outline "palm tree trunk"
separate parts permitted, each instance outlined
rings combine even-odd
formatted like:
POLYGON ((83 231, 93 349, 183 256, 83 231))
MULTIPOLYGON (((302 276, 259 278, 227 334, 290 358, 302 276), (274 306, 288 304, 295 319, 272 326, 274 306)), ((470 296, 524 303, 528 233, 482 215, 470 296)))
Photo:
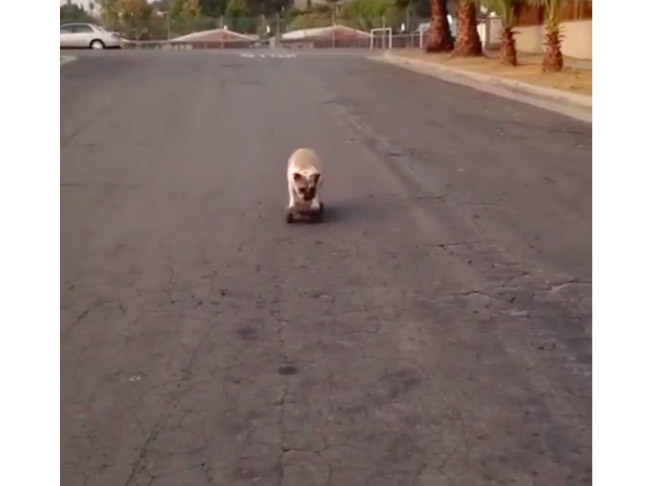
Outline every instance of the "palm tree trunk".
POLYGON ((545 27, 546 31, 544 40, 545 48, 542 66, 542 71, 556 72, 561 71, 563 67, 563 58, 561 50, 561 45, 560 24, 562 9, 564 5, 562 0, 545 0, 545 27))
POLYGON ((510 66, 517 66, 517 55, 514 34, 512 27, 504 27, 501 40, 500 47, 499 57, 502 64, 510 66))
POLYGON ((457 21, 458 25, 457 32, 457 37, 453 54, 459 56, 478 56, 482 55, 482 47, 477 28, 477 12, 475 3, 471 0, 458 0, 457 21))
POLYGON ((447 17, 447 0, 430 0, 431 14, 430 27, 427 38, 426 47, 426 52, 438 52, 451 51, 454 46, 454 40, 451 34, 447 17))
POLYGON ((545 39, 545 50, 542 65, 542 70, 548 72, 558 72, 562 70, 564 62, 561 50, 560 32, 558 26, 554 27, 548 24, 545 39))

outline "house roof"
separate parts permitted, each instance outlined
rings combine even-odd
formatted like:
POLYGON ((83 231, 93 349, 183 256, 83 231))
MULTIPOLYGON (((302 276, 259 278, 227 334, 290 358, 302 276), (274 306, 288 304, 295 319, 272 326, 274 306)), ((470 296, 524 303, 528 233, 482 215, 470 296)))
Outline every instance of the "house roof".
POLYGON ((174 41, 190 42, 209 41, 234 40, 243 41, 241 40, 256 41, 259 37, 244 34, 226 29, 222 29, 215 29, 196 32, 172 39, 174 41))
POLYGON ((304 29, 289 31, 281 36, 282 40, 295 40, 322 37, 329 35, 335 31, 339 31, 364 37, 370 37, 370 34, 364 31, 352 28, 342 25, 334 25, 325 27, 304 29))

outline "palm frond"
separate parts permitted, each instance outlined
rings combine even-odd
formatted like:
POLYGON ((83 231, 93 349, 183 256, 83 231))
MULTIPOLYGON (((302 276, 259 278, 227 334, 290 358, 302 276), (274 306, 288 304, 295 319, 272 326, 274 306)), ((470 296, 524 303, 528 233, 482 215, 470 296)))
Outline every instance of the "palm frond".
POLYGON ((545 10, 545 17, 548 22, 554 24, 559 22, 562 11, 563 4, 563 0, 525 0, 525 3, 533 7, 543 7, 545 10))
POLYGON ((528 3, 527 0, 482 0, 482 3, 488 8, 492 10, 502 18, 502 22, 504 26, 513 27, 516 21, 516 12, 517 8, 528 3))

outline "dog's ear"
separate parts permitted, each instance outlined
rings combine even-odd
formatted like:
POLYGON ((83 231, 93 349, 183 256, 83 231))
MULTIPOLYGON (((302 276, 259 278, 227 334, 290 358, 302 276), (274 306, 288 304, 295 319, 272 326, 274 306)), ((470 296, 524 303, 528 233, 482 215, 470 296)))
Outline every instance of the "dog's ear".
POLYGON ((296 172, 294 173, 293 174, 293 180, 296 181, 301 181, 303 178, 301 174, 296 172))

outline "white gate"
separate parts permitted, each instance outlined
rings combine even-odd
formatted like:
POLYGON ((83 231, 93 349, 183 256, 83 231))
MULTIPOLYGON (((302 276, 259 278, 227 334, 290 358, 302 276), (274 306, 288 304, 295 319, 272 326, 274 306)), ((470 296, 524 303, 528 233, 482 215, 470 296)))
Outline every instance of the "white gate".
POLYGON ((370 30, 370 49, 376 48, 376 41, 379 40, 380 42, 380 47, 377 48, 386 49, 384 48, 392 49, 392 28, 376 28, 370 30))

